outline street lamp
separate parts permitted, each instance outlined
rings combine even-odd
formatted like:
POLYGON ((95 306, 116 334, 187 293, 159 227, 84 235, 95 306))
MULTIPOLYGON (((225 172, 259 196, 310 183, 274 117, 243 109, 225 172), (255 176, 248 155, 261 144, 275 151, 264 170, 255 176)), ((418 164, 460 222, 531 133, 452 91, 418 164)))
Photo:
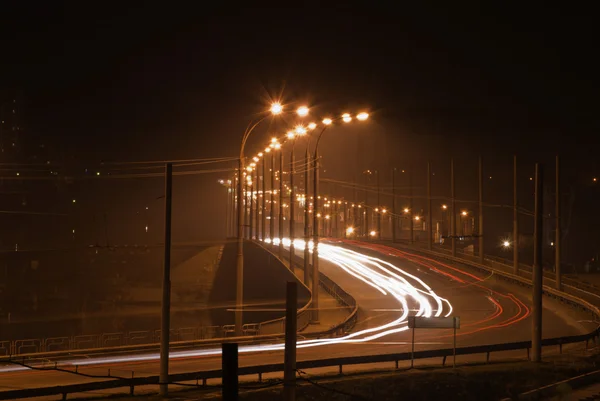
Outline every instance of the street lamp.
POLYGON ((297 113, 300 117, 304 117, 308 115, 309 114, 309 110, 307 106, 301 106, 297 109, 297 113))
MULTIPOLYGON (((290 247, 289 245, 290 254, 290 271, 294 272, 294 267, 295 248, 294 244, 295 236, 295 206, 296 198, 294 181, 295 169, 295 158, 294 151, 297 137, 306 135, 307 130, 301 125, 296 126, 294 131, 288 132, 288 138, 292 139, 292 144, 290 156, 290 190, 291 188, 290 197, 289 227, 290 247)), ((298 109, 298 115, 308 115, 308 109, 305 105, 298 109)), ((304 245, 308 247, 308 244, 304 245)))
MULTIPOLYGON (((242 313, 243 301, 243 269, 244 265, 243 248, 243 221, 244 217, 242 204, 243 200, 243 184, 241 179, 238 181, 238 223, 237 242, 236 269, 236 302, 235 327, 237 335, 242 335, 242 321, 243 317, 242 313)), ((245 131, 242 137, 240 148, 240 152, 238 164, 238 174, 240 179, 244 170, 244 149, 247 141, 250 135, 253 131, 261 122, 267 118, 269 114, 267 114, 255 122, 250 122, 245 131)), ((283 110, 283 106, 279 103, 272 103, 270 110, 270 115, 279 115, 283 110)))
MULTIPOLYGON (((322 119, 323 125, 324 125, 317 138, 314 153, 314 165, 313 178, 314 192, 313 235, 313 267, 312 290, 312 310, 313 314, 311 319, 313 323, 318 323, 319 319, 318 303, 319 269, 319 258, 318 254, 319 236, 319 221, 318 217, 319 213, 319 170, 318 147, 323 134, 333 122, 333 119, 329 118, 322 119)), ((347 112, 340 117, 346 122, 351 121, 351 117, 347 112)))

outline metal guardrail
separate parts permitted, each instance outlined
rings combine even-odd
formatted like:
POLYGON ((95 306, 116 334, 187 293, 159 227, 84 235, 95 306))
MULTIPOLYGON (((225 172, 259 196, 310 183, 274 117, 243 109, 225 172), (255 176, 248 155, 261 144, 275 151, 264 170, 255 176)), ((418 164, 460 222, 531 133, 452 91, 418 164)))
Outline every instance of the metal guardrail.
MULTIPOLYGON (((11 399, 18 399, 42 396, 61 395, 66 399, 66 394, 108 389, 128 387, 133 395, 135 386, 159 384, 159 376, 150 376, 138 378, 118 378, 106 381, 31 389, 12 390, 0 392, 0 400, 11 399)), ((406 361, 412 359, 443 358, 441 363, 445 365, 446 357, 453 355, 453 349, 426 350, 414 352, 414 357, 411 352, 391 354, 382 354, 366 356, 342 357, 297 362, 297 369, 301 370, 305 369, 329 367, 338 367, 340 375, 343 371, 343 366, 351 365, 390 362, 395 362, 397 368, 399 361, 406 361)), ((486 354, 486 361, 489 361, 491 353, 496 352, 526 350, 528 357, 531 346, 531 341, 516 342, 464 347, 456 348, 456 355, 486 354)), ((555 298, 563 302, 580 307, 594 314, 596 318, 600 318, 600 309, 588 302, 575 296, 556 290, 545 285, 543 289, 544 294, 555 298)), ((542 339, 542 346, 558 346, 561 352, 563 345, 581 342, 586 342, 586 348, 590 340, 596 342, 600 332, 600 327, 587 334, 546 339, 542 339)), ((221 370, 203 371, 170 375, 169 379, 170 383, 193 382, 199 383, 200 379, 204 385, 208 379, 219 378, 223 375, 221 370)), ((275 364, 241 367, 238 372, 240 376, 252 375, 256 374, 261 379, 264 373, 282 372, 284 367, 282 363, 275 364)), ((466 264, 483 270, 490 271, 489 267, 462 259, 432 252, 427 252, 432 256, 451 260, 455 262, 466 264)), ((523 278, 501 271, 493 271, 503 278, 527 286, 531 286, 531 282, 523 278)))

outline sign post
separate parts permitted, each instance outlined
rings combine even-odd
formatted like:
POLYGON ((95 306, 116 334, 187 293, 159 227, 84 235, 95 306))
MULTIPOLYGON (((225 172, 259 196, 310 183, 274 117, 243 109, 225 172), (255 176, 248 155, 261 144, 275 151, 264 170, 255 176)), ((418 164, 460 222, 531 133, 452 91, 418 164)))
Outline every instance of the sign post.
POLYGON ((450 317, 434 317, 412 316, 408 316, 408 326, 412 331, 411 369, 414 365, 415 331, 416 328, 430 329, 453 329, 453 367, 456 367, 456 330, 460 328, 460 318, 456 316, 450 317))

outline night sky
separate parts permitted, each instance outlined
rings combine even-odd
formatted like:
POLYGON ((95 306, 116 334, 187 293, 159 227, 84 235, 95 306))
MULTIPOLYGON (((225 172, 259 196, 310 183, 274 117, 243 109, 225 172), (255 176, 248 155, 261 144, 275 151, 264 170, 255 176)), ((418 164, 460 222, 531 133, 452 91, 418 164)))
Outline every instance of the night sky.
MULTIPOLYGON (((55 5, 17 3, 0 5, 0 93, 4 98, 16 92, 23 99, 26 131, 30 140, 46 142, 66 158, 82 163, 236 156, 243 128, 275 98, 293 107, 306 102, 317 113, 367 109, 372 115, 371 125, 355 135, 351 153, 342 153, 344 141, 329 137, 323 146, 324 163, 337 178, 350 180, 365 168, 388 168, 433 160, 441 168, 452 157, 474 170, 478 154, 485 156, 491 176, 504 171, 509 181, 513 153, 519 155, 529 170, 535 161, 546 161, 551 172, 553 156, 560 152, 570 181, 588 187, 597 171, 598 122, 597 115, 598 67, 591 10, 570 8, 516 8, 468 7, 419 8, 401 3, 392 8, 375 7, 377 2, 322 7, 315 2, 302 7, 232 6, 220 9, 137 2, 55 5), (352 171, 342 171, 345 161, 352 162, 352 171)), ((249 146, 250 152, 259 152, 270 133, 263 129, 249 146)), ((582 229, 581 235, 598 237, 598 224, 582 229)), ((473 185, 458 183, 459 191, 468 192, 473 185)), ((596 201, 579 206, 587 211, 596 201)))

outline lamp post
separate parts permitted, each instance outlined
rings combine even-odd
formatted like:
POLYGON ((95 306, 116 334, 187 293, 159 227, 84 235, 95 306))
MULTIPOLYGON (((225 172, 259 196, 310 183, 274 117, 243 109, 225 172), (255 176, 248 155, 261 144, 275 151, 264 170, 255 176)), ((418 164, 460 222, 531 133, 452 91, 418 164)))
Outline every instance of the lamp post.
MULTIPOLYGON (((314 188, 313 211, 313 267, 312 290, 312 310, 311 323, 319 323, 318 298, 319 270, 318 248, 319 240, 319 222, 318 218, 319 210, 319 169, 318 148, 322 135, 333 122, 332 118, 325 118, 322 122, 324 126, 318 136, 317 139, 314 152, 314 161, 313 184, 314 188)), ((348 113, 344 113, 341 117, 344 123, 348 123, 352 121, 352 117, 348 113)), ((358 114, 356 117, 359 121, 363 121, 368 118, 368 114, 363 112, 358 114)))
MULTIPOLYGON (((249 136, 252 132, 267 116, 266 115, 254 123, 250 123, 245 131, 241 142, 239 159, 238 164, 238 194, 238 219, 237 242, 236 269, 236 301, 235 326, 237 335, 242 335, 242 321, 243 317, 242 313, 243 299, 243 269, 244 265, 243 250, 243 218, 244 218, 242 205, 243 201, 242 194, 242 174, 244 170, 244 151, 245 145, 249 136)), ((273 103, 270 110, 271 115, 277 115, 281 113, 284 108, 278 103, 273 103)))
MULTIPOLYGON (((295 160, 294 151, 296 140, 299 136, 305 135, 307 131, 302 125, 298 125, 294 131, 287 132, 287 137, 292 140, 292 144, 290 156, 290 199, 289 206, 290 210, 289 217, 290 258, 290 270, 294 273, 294 265, 293 261, 295 254, 294 240, 295 238, 295 197, 296 197, 294 185, 294 178, 295 170, 294 166, 295 160)), ((308 114, 308 110, 304 105, 298 109, 298 114, 302 116, 308 114), (306 114, 302 113, 306 108, 306 114)))

